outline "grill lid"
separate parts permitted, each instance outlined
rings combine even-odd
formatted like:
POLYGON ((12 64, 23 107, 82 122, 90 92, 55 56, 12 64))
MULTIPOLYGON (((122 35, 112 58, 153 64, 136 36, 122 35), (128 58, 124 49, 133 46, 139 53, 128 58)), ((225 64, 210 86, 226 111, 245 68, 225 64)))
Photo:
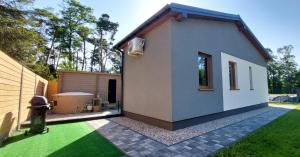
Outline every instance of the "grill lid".
POLYGON ((32 106, 35 106, 48 105, 48 102, 46 97, 42 96, 34 96, 31 100, 30 102, 32 106))

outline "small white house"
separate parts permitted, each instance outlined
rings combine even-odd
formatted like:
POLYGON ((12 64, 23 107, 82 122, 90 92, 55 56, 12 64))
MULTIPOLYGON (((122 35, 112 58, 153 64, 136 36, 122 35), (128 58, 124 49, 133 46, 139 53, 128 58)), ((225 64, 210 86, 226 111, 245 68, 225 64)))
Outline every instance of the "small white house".
POLYGON ((167 5, 137 28, 117 44, 114 46, 124 52, 123 65, 123 94, 124 112, 125 116, 171 130, 177 129, 222 117, 266 106, 268 101, 267 96, 268 92, 267 81, 267 62, 272 59, 244 22, 239 15, 235 15, 213 11, 173 3, 167 5))

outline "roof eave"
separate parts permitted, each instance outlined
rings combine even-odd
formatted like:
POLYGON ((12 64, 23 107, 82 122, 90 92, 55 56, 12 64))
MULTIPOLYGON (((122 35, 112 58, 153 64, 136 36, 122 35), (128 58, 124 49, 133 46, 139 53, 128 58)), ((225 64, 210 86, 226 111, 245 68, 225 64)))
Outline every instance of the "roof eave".
POLYGON ((166 14, 170 11, 169 4, 168 4, 165 6, 155 14, 152 16, 147 20, 140 25, 130 33, 121 40, 116 44, 112 47, 115 49, 120 49, 123 44, 138 33, 139 32, 149 26, 150 24, 166 14))
POLYGON ((135 36, 136 36, 142 31, 148 27, 153 23, 162 17, 168 14, 169 13, 176 13, 184 15, 184 17, 189 18, 194 18, 194 17, 212 20, 222 21, 233 22, 238 25, 239 29, 245 33, 245 34, 258 50, 261 54, 265 60, 267 62, 271 60, 272 60, 272 58, 252 32, 239 15, 236 15, 218 12, 194 7, 171 3, 165 6, 155 14, 146 21, 139 26, 133 31, 115 45, 112 47, 120 50, 127 40, 128 41, 135 36))
POLYGON ((253 39, 255 43, 253 44, 257 45, 255 47, 259 50, 266 62, 270 61, 271 59, 272 61, 272 58, 270 54, 269 54, 261 43, 256 37, 250 29, 242 19, 240 18, 239 22, 242 24, 244 31, 246 31, 249 35, 251 39, 252 37, 252 41, 253 39))

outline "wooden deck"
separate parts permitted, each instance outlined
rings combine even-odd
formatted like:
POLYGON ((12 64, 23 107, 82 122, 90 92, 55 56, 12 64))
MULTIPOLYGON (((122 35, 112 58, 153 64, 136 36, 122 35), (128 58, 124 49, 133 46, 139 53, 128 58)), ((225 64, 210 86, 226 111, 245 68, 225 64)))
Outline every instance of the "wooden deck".
MULTIPOLYGON (((116 109, 112 109, 114 110, 109 110, 101 112, 94 112, 84 113, 66 114, 48 114, 46 120, 47 124, 57 124, 62 123, 77 122, 90 120, 106 118, 120 116, 121 114, 120 110, 116 109)), ((21 124, 22 127, 28 127, 30 124, 30 120, 28 120, 21 124)))

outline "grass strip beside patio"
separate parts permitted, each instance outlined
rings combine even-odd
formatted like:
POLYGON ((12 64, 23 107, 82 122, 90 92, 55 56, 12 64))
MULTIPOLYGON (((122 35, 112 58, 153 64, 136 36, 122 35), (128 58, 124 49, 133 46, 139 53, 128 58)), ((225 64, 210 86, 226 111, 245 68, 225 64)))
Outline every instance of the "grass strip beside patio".
POLYGON ((55 125, 49 125, 50 130, 49 133, 43 134, 32 135, 24 136, 24 129, 20 132, 16 132, 14 136, 10 138, 4 146, 0 147, 0 157, 46 157, 80 157, 84 156, 93 157, 112 157, 125 156, 122 152, 84 122, 79 123, 74 123, 55 125))
POLYGON ((280 117, 269 124, 259 129, 252 134, 243 139, 236 143, 228 147, 223 149, 214 156, 217 157, 283 157, 287 156, 292 157, 300 157, 300 105, 297 108, 280 117))

